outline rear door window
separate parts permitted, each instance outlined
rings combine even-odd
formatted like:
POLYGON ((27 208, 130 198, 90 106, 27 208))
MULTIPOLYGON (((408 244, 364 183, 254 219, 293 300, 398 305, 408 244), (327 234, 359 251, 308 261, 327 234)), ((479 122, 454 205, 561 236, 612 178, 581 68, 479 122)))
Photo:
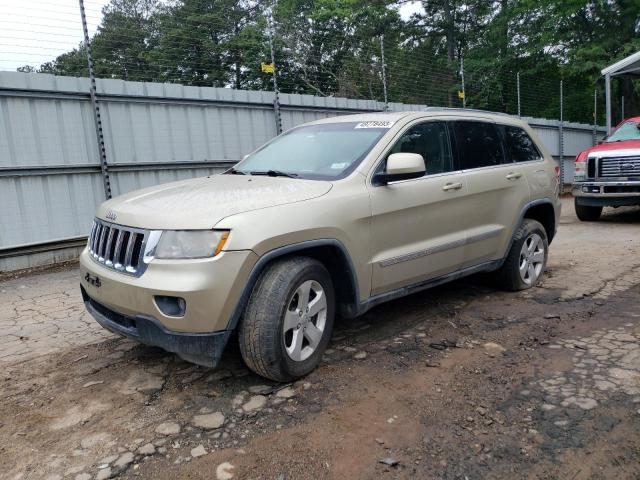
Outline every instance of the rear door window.
POLYGON ((500 135, 494 123, 474 121, 453 121, 453 128, 457 147, 459 154, 460 165, 463 170, 494 166, 505 163, 505 158, 500 135))
POLYGON ((499 127, 503 132, 507 154, 507 155, 512 162, 524 162, 538 160, 542 158, 542 156, 533 141, 524 129, 520 128, 520 127, 500 125, 499 127))

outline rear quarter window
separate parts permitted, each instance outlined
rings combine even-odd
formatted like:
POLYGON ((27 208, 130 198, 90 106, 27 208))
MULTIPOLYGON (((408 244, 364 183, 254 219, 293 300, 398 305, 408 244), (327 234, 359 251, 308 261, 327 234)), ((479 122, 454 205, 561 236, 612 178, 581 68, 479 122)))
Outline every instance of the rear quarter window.
POLYGON ((513 162, 524 162, 538 160, 543 157, 533 141, 525 130, 519 127, 512 126, 500 125, 498 128, 502 131, 504 139, 506 151, 509 160, 513 162))

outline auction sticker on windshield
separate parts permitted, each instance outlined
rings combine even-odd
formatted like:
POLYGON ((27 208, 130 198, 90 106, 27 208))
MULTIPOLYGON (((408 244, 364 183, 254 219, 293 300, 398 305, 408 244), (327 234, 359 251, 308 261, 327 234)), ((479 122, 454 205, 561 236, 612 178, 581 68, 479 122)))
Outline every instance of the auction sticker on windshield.
POLYGON ((394 123, 393 121, 366 121, 368 122, 363 122, 359 123, 354 127, 355 129, 376 128, 384 128, 388 129, 392 127, 394 123))

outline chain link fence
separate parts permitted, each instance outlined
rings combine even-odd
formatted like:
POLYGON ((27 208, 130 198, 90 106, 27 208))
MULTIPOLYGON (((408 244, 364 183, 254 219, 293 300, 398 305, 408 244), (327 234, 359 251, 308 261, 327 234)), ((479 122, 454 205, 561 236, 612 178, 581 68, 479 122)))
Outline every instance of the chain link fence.
MULTIPOLYGON (((334 8, 324 10, 309 2, 282 0, 274 4, 248 0, 85 0, 81 2, 88 36, 84 38, 80 5, 74 0, 36 0, 9 8, 0 17, 0 69, 89 77, 88 54, 92 52, 95 77, 267 91, 277 88, 280 92, 374 100, 385 106, 388 102, 474 108, 525 116, 594 124, 604 124, 604 85, 580 78, 563 79, 561 69, 539 67, 534 59, 502 60, 482 55, 472 48, 443 51, 441 38, 435 40, 411 23, 411 16, 395 13, 388 3, 372 2, 355 7, 348 2, 328 2, 334 8), (346 13, 339 8, 353 8, 346 13)), ((639 103, 636 85, 631 82, 614 82, 613 118, 615 124, 625 115, 638 114, 634 110, 639 103)))

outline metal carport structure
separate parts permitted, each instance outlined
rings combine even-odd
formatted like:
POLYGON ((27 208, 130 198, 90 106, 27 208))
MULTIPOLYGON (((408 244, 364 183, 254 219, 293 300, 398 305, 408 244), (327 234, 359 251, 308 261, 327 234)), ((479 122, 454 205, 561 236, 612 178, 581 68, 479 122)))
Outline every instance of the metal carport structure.
POLYGON ((640 52, 635 53, 601 70, 601 72, 605 79, 606 121, 607 135, 611 134, 612 127, 611 104, 611 77, 616 76, 627 75, 640 78, 640 52))

